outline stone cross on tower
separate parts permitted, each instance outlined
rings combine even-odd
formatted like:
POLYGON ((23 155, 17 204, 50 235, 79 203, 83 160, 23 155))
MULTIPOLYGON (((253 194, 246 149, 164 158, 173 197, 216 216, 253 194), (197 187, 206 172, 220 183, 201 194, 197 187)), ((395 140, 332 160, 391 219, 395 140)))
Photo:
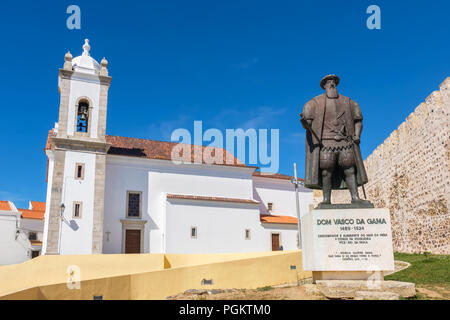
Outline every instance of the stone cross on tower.
POLYGON ((87 39, 85 39, 85 44, 83 46, 83 51, 82 55, 85 56, 90 56, 89 52, 90 50, 89 40, 87 39))

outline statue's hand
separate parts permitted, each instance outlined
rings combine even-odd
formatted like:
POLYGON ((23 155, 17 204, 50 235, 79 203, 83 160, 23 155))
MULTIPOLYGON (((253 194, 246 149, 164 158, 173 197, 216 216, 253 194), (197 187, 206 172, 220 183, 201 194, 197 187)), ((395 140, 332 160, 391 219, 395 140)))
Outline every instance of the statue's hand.
POLYGON ((361 143, 360 142, 360 137, 356 135, 353 136, 353 141, 357 144, 361 143))
POLYGON ((301 112, 300 114, 300 121, 302 125, 305 130, 308 130, 308 125, 311 125, 307 122, 309 121, 305 119, 303 114, 301 112))

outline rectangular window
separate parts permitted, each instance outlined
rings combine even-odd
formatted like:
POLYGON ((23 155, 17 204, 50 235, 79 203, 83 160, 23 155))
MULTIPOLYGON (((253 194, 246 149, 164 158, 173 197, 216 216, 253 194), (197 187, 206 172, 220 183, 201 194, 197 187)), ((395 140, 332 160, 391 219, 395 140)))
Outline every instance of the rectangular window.
POLYGON ((250 229, 246 229, 245 232, 245 238, 246 240, 250 240, 250 234, 251 236, 250 231, 250 229))
POLYGON ((273 210, 273 204, 274 203, 270 202, 267 204, 267 208, 268 212, 272 212, 273 210))
POLYGON ((191 227, 191 238, 197 238, 197 227, 191 227))
POLYGON ((82 202, 74 202, 73 211, 73 218, 79 219, 80 217, 81 219, 82 211, 82 202))
POLYGON ((84 164, 80 163, 77 163, 75 167, 75 179, 78 180, 83 180, 84 178, 84 164))
POLYGON ((127 194, 127 217, 136 218, 140 218, 141 216, 141 212, 142 192, 128 191, 127 194))
POLYGON ((35 232, 30 232, 29 235, 29 240, 33 240, 33 241, 37 240, 37 233, 35 232))

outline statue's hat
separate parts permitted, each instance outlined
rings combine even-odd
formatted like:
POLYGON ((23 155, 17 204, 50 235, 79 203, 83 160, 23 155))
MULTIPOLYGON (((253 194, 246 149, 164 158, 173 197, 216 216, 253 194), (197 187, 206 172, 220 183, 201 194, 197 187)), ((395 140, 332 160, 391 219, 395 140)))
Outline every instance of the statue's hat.
POLYGON ((320 81, 320 85, 322 89, 325 89, 324 86, 328 80, 335 80, 336 86, 338 85, 340 80, 338 76, 333 74, 329 75, 327 75, 320 81))

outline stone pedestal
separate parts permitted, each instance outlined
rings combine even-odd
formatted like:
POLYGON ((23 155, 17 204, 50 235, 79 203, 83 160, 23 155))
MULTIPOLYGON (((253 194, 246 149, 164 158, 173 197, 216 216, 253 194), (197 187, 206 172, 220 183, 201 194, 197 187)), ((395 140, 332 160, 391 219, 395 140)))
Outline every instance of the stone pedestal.
POLYGON ((313 271, 313 281, 315 284, 317 280, 368 280, 377 281, 384 280, 384 271, 313 271))
POLYGON ((394 263, 389 209, 332 209, 312 210, 301 217, 303 264, 303 270, 313 271, 313 281, 322 280, 384 280, 383 271, 389 271, 394 270, 394 263))

